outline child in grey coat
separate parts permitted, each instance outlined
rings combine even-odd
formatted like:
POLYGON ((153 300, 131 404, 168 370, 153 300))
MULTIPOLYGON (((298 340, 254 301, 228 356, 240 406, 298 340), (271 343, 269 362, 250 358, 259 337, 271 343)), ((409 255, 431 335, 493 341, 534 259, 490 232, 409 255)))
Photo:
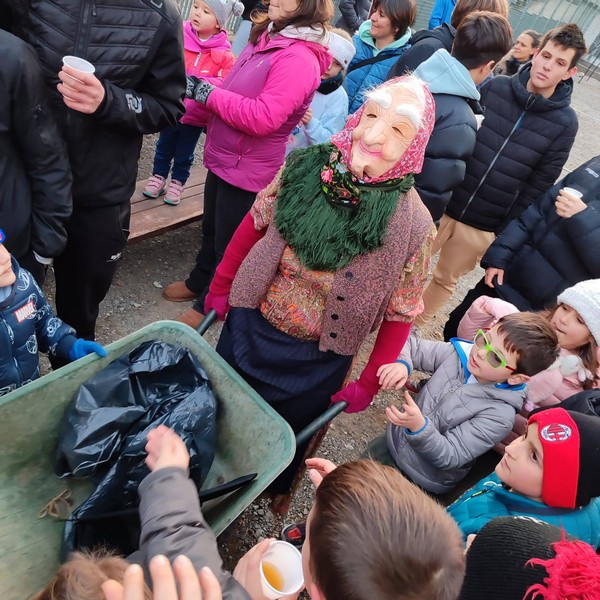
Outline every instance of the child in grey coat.
POLYGON ((534 313, 516 313, 503 318, 489 331, 478 330, 473 343, 455 338, 447 343, 410 337, 397 362, 381 366, 378 372, 379 382, 383 389, 401 389, 413 368, 433 373, 414 399, 405 391, 403 409, 389 406, 385 411, 389 423, 386 435, 373 441, 367 451, 370 458, 394 465, 406 476, 426 491, 436 494, 448 492, 468 474, 474 460, 492 448, 509 432, 526 396, 526 383, 530 377, 551 365, 558 355, 557 336, 547 321, 534 313))

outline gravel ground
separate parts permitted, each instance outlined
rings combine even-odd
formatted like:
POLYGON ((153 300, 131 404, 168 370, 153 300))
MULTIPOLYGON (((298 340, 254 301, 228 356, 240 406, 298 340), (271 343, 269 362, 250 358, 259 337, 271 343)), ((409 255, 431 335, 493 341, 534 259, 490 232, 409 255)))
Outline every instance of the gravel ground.
MULTIPOLYGON (((183 278, 188 274, 200 242, 200 225, 193 224, 155 238, 129 245, 121 260, 114 284, 102 305, 97 330, 99 341, 106 343, 116 340, 156 320, 175 318, 188 305, 169 303, 162 298, 160 289, 172 281, 183 278)), ((357 415, 340 415, 332 425, 318 454, 338 463, 358 458, 369 441, 384 431, 384 408, 389 401, 394 399, 394 393, 377 398, 369 410, 357 415)), ((221 550, 227 566, 232 567, 240 556, 259 539, 266 536, 278 536, 284 521, 272 514, 266 500, 258 499, 220 538, 221 550)), ((598 145, 594 133, 599 125, 595 110, 600 100, 600 83, 592 81, 577 81, 573 104, 580 118, 580 131, 566 168, 571 169, 598 153, 598 145)), ((461 280, 451 301, 431 324, 420 333, 425 337, 441 339, 441 329, 449 312, 483 274, 479 269, 461 280)), ((295 495, 287 522, 304 520, 312 503, 312 489, 307 479, 295 495)), ((150 176, 156 136, 148 136, 142 152, 139 175, 140 179, 150 176)), ((368 357, 373 339, 366 342, 358 356, 355 369, 359 373, 368 357)), ((205 337, 214 345, 218 335, 219 326, 214 326, 205 337)), ((53 297, 53 277, 50 273, 46 287, 49 296, 53 297)), ((201 160, 202 140, 196 154, 196 161, 201 160)))

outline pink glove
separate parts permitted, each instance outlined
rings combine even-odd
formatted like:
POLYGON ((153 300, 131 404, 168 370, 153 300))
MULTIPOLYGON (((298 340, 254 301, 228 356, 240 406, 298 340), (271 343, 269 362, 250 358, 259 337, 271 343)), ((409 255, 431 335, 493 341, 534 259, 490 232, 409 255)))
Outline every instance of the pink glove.
POLYGON ((486 296, 481 296, 474 301, 467 311, 458 325, 457 336, 462 339, 472 341, 478 329, 488 329, 494 326, 500 318, 519 311, 514 305, 498 298, 494 298, 486 296))
POLYGON ((204 311, 206 315, 213 308, 216 312, 219 320, 224 321, 231 307, 228 302, 229 294, 215 294, 209 291, 206 296, 204 304, 204 311))
POLYGON ((348 406, 344 412, 349 413, 355 413, 360 412, 368 408, 375 396, 370 392, 361 384, 360 380, 350 383, 330 398, 333 403, 344 401, 348 403, 348 406))

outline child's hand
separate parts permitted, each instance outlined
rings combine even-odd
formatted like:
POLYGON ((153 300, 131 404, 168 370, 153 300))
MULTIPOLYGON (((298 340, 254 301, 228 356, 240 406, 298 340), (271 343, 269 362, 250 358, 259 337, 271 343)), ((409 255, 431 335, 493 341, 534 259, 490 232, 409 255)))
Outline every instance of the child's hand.
POLYGON ((107 352, 102 345, 96 342, 78 338, 69 351, 68 355, 70 360, 74 361, 90 354, 96 353, 98 356, 103 357, 107 356, 107 352))
POLYGON ((379 383, 382 389, 395 389, 397 390, 402 388, 408 379, 408 368, 402 363, 390 363, 381 366, 377 372, 377 376, 379 379, 379 383))
POLYGON ((311 121, 312 117, 312 111, 309 107, 306 112, 303 117, 302 116, 301 123, 304 125, 306 125, 311 121))
POLYGON ((309 470, 309 476, 315 488, 319 487, 325 476, 337 468, 337 466, 332 462, 326 459, 320 458, 309 458, 304 462, 309 470))
MULTIPOLYGON (((198 574, 192 562, 186 556, 180 556, 175 559, 172 569, 167 557, 158 555, 149 562, 149 570, 151 575, 154 600, 222 600, 221 588, 218 580, 208 567, 202 568, 198 574), (179 586, 180 593, 178 596, 175 577, 179 586)), ((145 588, 143 570, 138 564, 132 564, 125 571, 123 585, 114 580, 108 580, 101 584, 106 600, 143 600, 147 597, 145 588)))
POLYGON ((386 416, 389 422, 397 426, 406 428, 412 432, 420 431, 425 424, 425 418, 419 408, 414 401, 409 393, 406 390, 404 393, 405 403, 403 406, 404 412, 402 412, 394 406, 390 406, 386 408, 386 416))
POLYGON ((188 469, 190 457, 189 453, 184 443, 178 435, 171 429, 163 425, 159 425, 156 429, 151 430, 148 434, 145 448, 147 453, 146 463, 152 472, 167 467, 178 467, 184 469, 188 469))

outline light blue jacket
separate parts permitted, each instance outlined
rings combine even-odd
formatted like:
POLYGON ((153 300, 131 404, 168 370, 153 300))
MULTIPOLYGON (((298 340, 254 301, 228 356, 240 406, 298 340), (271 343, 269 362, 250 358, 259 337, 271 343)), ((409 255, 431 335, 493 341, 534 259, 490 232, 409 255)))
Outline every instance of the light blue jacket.
POLYGON ((348 96, 343 87, 339 88, 327 95, 316 92, 310 106, 312 117, 308 124, 296 127, 288 139, 286 147, 286 156, 292 151, 299 148, 304 148, 316 144, 329 142, 332 135, 340 132, 344 127, 348 114, 348 96))
POLYGON ((348 68, 346 78, 343 84, 349 98, 349 114, 355 113, 364 101, 364 94, 367 90, 384 82, 389 71, 399 58, 410 46, 408 42, 412 33, 409 29, 402 37, 380 50, 376 48, 375 41, 370 34, 372 24, 369 19, 361 25, 358 33, 353 37, 356 53, 348 68), (354 64, 379 55, 384 53, 387 58, 352 70, 354 64))
POLYGON ((469 534, 476 533, 489 521, 498 516, 524 516, 536 518, 562 528, 568 533, 588 543, 597 549, 600 545, 600 498, 595 498, 586 506, 575 509, 552 508, 542 503, 506 489, 496 474, 494 473, 480 481, 446 509, 459 525, 465 539, 469 534))
POLYGON ((428 29, 433 29, 445 23, 451 23, 451 16, 456 4, 456 0, 436 0, 434 4, 428 25, 428 29))

